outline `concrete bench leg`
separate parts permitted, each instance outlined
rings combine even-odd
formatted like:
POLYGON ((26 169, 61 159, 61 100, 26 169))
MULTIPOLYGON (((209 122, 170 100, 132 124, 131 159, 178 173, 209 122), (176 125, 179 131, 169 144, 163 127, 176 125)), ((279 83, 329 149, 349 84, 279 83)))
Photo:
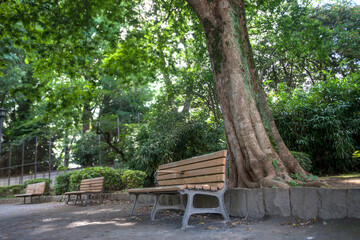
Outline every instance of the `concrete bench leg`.
POLYGON ((102 204, 104 199, 104 194, 102 193, 100 194, 99 195, 100 198, 99 203, 102 204))
POLYGON ((70 196, 72 195, 67 195, 68 197, 66 203, 67 204, 68 204, 70 200, 70 196))
POLYGON ((134 204, 131 210, 131 215, 134 215, 135 210, 137 207, 137 203, 139 195, 140 194, 135 194, 135 197, 134 204))
POLYGON ((220 213, 221 213, 223 217, 225 222, 227 223, 231 222, 229 216, 228 212, 227 211, 225 206, 223 194, 222 196, 218 196, 218 200, 220 213))
POLYGON ((194 197, 195 194, 191 193, 186 194, 188 195, 187 205, 185 211, 182 222, 182 230, 185 230, 188 226, 188 222, 190 217, 193 213, 193 209, 194 209, 193 205, 193 201, 194 197))
POLYGON ((185 230, 188 226, 188 222, 191 215, 196 214, 214 213, 221 214, 226 222, 230 222, 230 219, 224 204, 224 193, 223 191, 219 192, 204 192, 193 190, 188 190, 181 194, 187 194, 188 196, 188 200, 182 223, 182 230, 185 230), (217 197, 218 201, 218 207, 214 208, 195 208, 193 205, 194 196, 197 194, 204 195, 213 196, 217 197))
POLYGON ((139 203, 139 198, 140 194, 135 194, 135 198, 133 206, 131 210, 130 215, 135 215, 135 211, 138 207, 145 206, 149 206, 149 204, 147 204, 139 203))
POLYGON ((159 202, 160 195, 156 194, 155 196, 155 200, 152 211, 151 210, 150 219, 152 221, 156 220, 155 219, 156 212, 160 209, 159 202))
POLYGON ((83 205, 85 206, 89 203, 90 199, 90 194, 86 194, 86 198, 84 200, 86 201, 82 202, 84 201, 82 200, 81 200, 83 205))
POLYGON ((24 197, 24 204, 26 204, 26 197, 24 197))
POLYGON ((162 209, 172 209, 185 210, 185 206, 183 200, 183 196, 179 194, 178 195, 180 198, 180 204, 174 205, 161 205, 160 202, 160 198, 161 194, 156 194, 155 197, 155 201, 150 217, 151 221, 153 221, 155 220, 155 216, 158 211, 162 209))

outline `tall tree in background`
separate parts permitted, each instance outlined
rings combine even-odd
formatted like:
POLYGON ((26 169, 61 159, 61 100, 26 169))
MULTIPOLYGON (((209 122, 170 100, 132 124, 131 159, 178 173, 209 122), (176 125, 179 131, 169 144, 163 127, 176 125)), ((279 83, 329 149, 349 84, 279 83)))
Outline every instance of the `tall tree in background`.
POLYGON ((282 139, 276 127, 268 106, 262 85, 259 81, 254 61, 245 20, 245 4, 243 0, 216 0, 212 1, 202 0, 187 0, 198 16, 206 36, 215 81, 223 115, 228 146, 231 154, 230 171, 230 186, 254 188, 261 187, 275 187, 288 188, 287 182, 291 181, 290 173, 297 173, 308 175, 291 154, 282 139))

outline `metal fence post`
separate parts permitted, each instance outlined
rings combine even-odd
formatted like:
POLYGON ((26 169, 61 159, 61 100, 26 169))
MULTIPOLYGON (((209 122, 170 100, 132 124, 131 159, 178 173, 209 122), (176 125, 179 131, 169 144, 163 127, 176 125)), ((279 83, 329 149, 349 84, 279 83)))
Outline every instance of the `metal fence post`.
POLYGON ((21 180, 20 184, 23 184, 24 166, 24 162, 25 146, 25 140, 23 140, 22 145, 22 156, 21 171, 21 180))
POLYGON ((102 162, 101 147, 101 136, 99 133, 99 144, 98 142, 99 146, 99 154, 100 166, 102 166, 102 162))
POLYGON ((11 170, 11 166, 12 152, 12 146, 10 146, 9 159, 8 168, 9 166, 8 173, 8 186, 10 186, 10 182, 11 170))
POLYGON ((120 130, 119 126, 120 122, 120 118, 121 117, 117 116, 117 136, 119 140, 120 130))
POLYGON ((49 166, 49 179, 51 179, 51 136, 49 139, 49 164, 48 162, 49 166))
POLYGON ((38 138, 36 135, 35 153, 35 160, 34 173, 34 177, 36 180, 37 176, 37 160, 38 154, 37 156, 38 146, 38 138))

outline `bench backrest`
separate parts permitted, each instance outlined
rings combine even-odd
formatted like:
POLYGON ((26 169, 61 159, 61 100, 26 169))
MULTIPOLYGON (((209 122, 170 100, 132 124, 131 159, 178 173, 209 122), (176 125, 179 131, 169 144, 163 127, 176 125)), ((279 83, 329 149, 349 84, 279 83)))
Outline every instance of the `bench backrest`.
POLYGON ((46 185, 45 181, 40 183, 31 184, 27 185, 27 186, 25 190, 25 194, 29 194, 40 195, 44 194, 46 185))
POLYGON ((226 184, 227 179, 226 172, 226 164, 227 150, 217 152, 192 158, 171 163, 166 164, 159 166, 157 174, 157 181, 159 186, 164 186, 187 185, 188 188, 198 188, 216 190, 223 188, 226 184))
POLYGON ((98 178, 86 179, 82 180, 81 184, 80 185, 80 191, 93 192, 103 192, 104 185, 104 181, 105 177, 96 177, 98 178))

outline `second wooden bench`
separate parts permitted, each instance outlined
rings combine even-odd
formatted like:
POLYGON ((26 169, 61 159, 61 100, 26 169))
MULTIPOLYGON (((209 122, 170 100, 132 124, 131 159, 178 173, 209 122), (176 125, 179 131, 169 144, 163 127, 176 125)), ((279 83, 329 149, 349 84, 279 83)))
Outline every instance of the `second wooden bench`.
POLYGON ((76 196, 75 203, 76 205, 77 201, 81 201, 82 205, 87 205, 87 204, 90 200, 91 196, 97 196, 100 203, 104 202, 103 201, 103 197, 104 183, 105 177, 97 177, 99 178, 86 179, 82 180, 80 186, 80 190, 78 191, 67 192, 64 194, 68 196, 66 203, 67 205, 71 199, 71 195, 75 195, 76 196), (86 196, 85 201, 84 203, 82 196, 86 196))
POLYGON ((46 184, 45 182, 41 182, 41 183, 30 184, 26 186, 25 193, 23 194, 18 194, 13 196, 16 197, 23 197, 24 199, 24 205, 26 202, 26 197, 30 197, 31 199, 31 204, 32 202, 32 198, 35 196, 39 197, 38 198, 39 201, 41 196, 44 194, 46 186, 46 184))

